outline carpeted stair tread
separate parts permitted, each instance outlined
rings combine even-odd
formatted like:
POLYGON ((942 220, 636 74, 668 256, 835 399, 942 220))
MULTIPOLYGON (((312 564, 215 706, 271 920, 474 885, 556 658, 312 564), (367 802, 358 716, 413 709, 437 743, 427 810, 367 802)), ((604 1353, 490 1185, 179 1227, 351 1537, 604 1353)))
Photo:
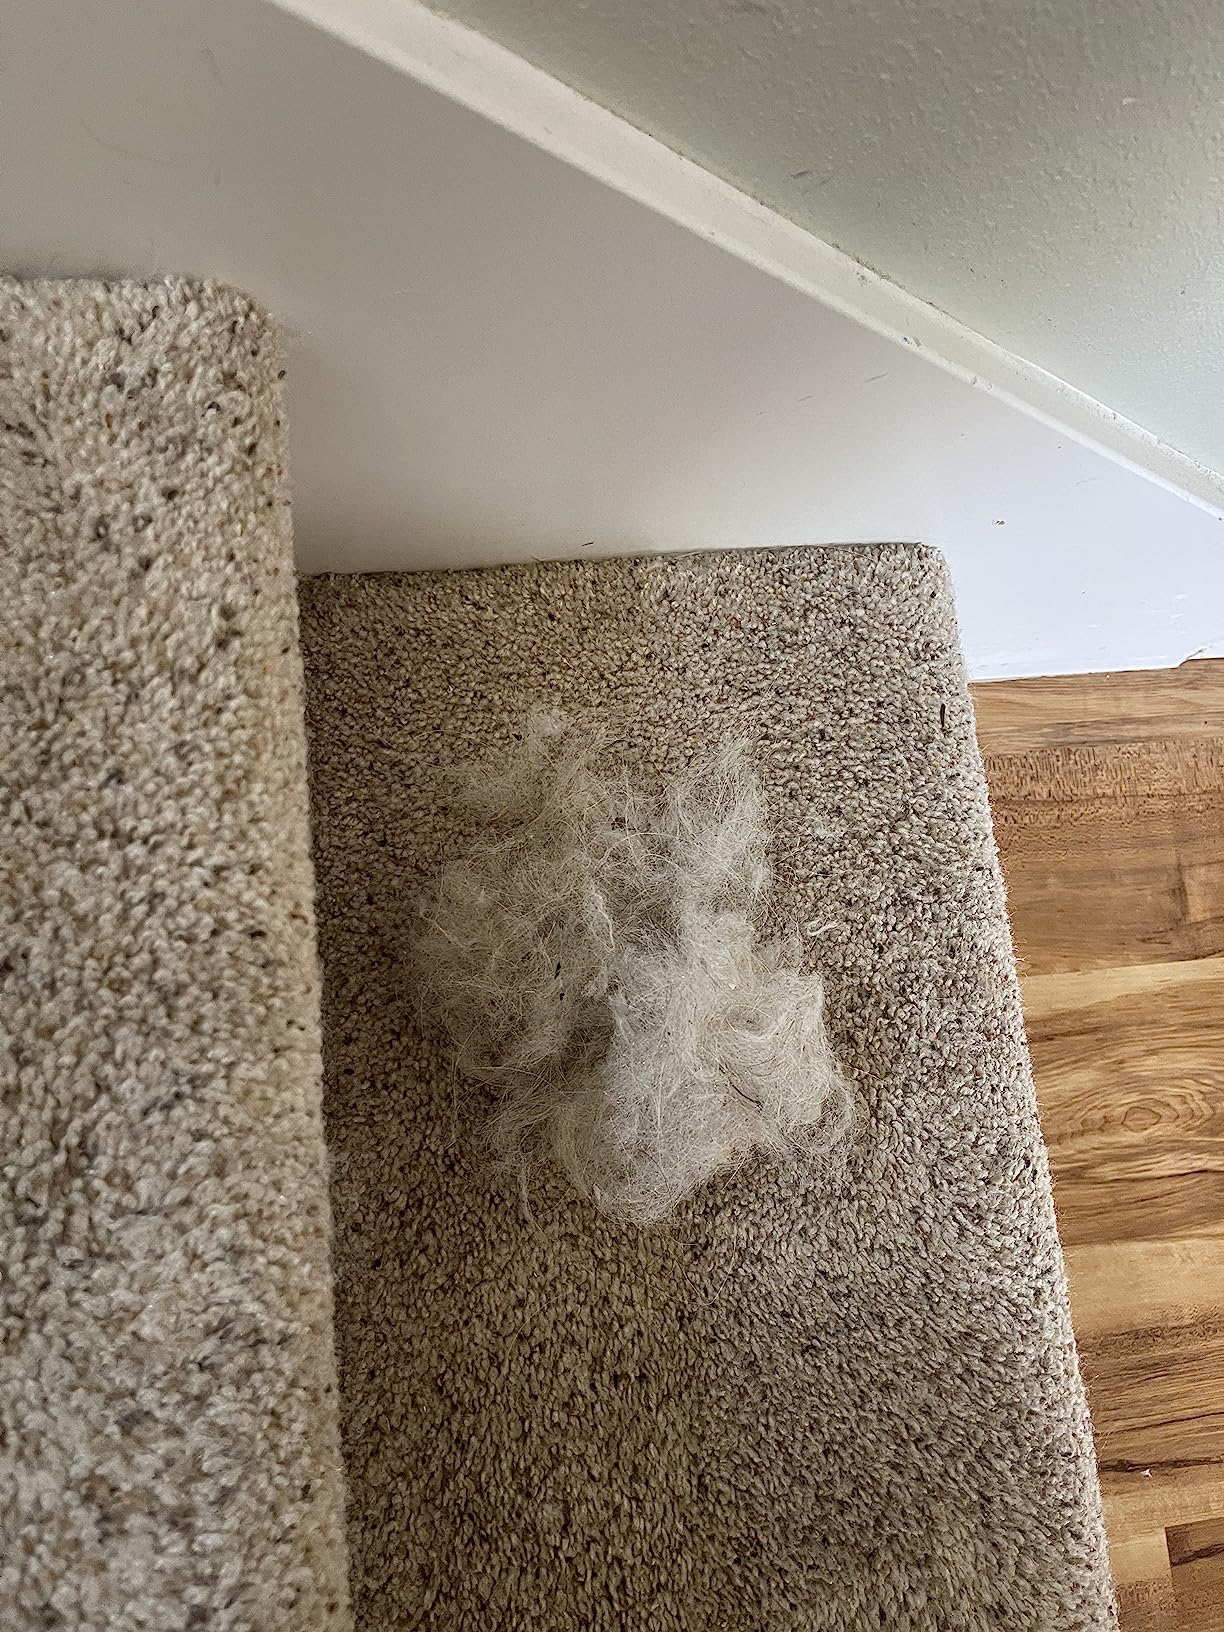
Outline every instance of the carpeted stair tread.
POLYGON ((510 567, 461 573, 317 577, 301 586, 320 938, 324 969, 325 1103, 336 1223, 337 1327, 355 1615, 361 1628, 730 1629, 1088 1629, 1114 1625, 1090 1430, 1077 1364, 991 825, 945 567, 930 549, 882 546, 510 567), (612 726, 628 752, 664 773, 737 733, 753 742, 775 830, 775 928, 804 928, 811 964, 825 974, 832 1033, 861 1100, 858 1134, 837 1162, 796 1175, 759 1165, 713 1183, 668 1227, 645 1232, 610 1222, 558 1180, 538 1179, 526 1214, 512 1183, 489 1173, 473 1145, 471 1108, 452 1080, 433 1030, 417 1020, 407 967, 413 917, 439 861, 463 841, 465 817, 449 797, 451 772, 502 741, 537 703, 612 726))
POLYGON ((153 285, 0 282, 0 1423, 0 1626, 16 1632, 342 1632, 348 1611, 332 1336, 315 954, 301 687, 276 334, 251 301, 226 289, 172 280, 153 285))

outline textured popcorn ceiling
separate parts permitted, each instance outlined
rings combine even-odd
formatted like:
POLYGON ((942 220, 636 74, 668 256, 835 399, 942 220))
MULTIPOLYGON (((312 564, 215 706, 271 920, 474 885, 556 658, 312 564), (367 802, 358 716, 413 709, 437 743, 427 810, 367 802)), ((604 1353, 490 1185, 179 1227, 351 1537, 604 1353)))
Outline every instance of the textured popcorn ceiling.
POLYGON ((823 0, 453 0, 444 8, 963 322, 1076 386, 1217 470, 1224 464, 1220 369, 1223 321, 1221 212, 1224 196, 1224 11, 1206 0, 823 0))

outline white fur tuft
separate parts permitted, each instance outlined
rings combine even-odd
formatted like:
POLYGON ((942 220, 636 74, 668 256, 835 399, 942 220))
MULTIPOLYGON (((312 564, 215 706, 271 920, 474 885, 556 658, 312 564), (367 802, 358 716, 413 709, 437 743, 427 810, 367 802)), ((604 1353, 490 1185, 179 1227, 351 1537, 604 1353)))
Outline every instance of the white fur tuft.
POLYGON ((624 769, 606 773, 606 741, 549 716, 538 716, 512 754, 471 772, 465 794, 481 824, 471 852, 444 867, 418 946, 423 991, 452 1038, 457 1067, 499 1092, 487 1134, 497 1156, 524 1179, 532 1163, 549 1155, 581 1192, 615 1215, 642 1224, 658 1221, 718 1171, 744 1162, 754 1150, 782 1154, 827 1146, 847 1125, 851 1098, 826 1036, 821 978, 800 972, 790 947, 758 944, 755 925, 771 884, 763 799, 743 748, 735 744, 653 797, 624 769))

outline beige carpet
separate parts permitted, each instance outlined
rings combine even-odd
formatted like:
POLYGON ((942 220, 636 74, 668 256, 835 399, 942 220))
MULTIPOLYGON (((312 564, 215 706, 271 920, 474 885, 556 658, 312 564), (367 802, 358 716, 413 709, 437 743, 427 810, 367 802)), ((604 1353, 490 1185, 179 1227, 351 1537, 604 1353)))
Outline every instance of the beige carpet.
POLYGON ((309 581, 303 591, 336 1241, 336 1393, 302 697, 275 336, 243 296, 174 280, 150 287, 0 282, 0 1629, 10 1632, 344 1632, 349 1616, 337 1411, 342 1410, 354 1603, 361 1632, 426 1628, 622 1632, 1079 1631, 1112 1625, 1094 1472, 985 797, 945 576, 933 553, 900 547, 309 581), (507 735, 537 700, 608 721, 650 769, 677 768, 733 731, 753 740, 776 831, 776 927, 807 926, 811 965, 826 975, 831 1027, 862 1104, 859 1136, 833 1163, 798 1176, 759 1165, 713 1184, 665 1230, 612 1225, 560 1182, 535 1185, 530 1210, 472 1154, 472 1116, 415 1017, 404 952, 424 882, 464 833, 447 793, 450 769, 507 735))
POLYGON ((241 296, 177 282, 150 287, 0 282, 0 1626, 7 1632, 335 1632, 347 1623, 319 1094, 319 1049, 296 609, 283 467, 277 346, 266 320, 241 296))
POLYGON ((944 568, 926 549, 879 548, 306 581, 303 620, 325 1006, 326 1114, 334 1167, 338 1337, 355 1613, 362 1632, 412 1628, 728 1632, 887 1628, 897 1632, 1076 1632, 1113 1625, 1089 1427, 1077 1367, 984 786, 944 568), (413 909, 432 870, 464 833, 447 795, 448 769, 506 737, 533 701, 613 721, 644 761, 666 771, 736 730, 754 740, 776 829, 777 925, 808 925, 811 963, 827 976, 830 1025, 863 1104, 860 1135, 837 1165, 799 1178, 758 1167, 716 1183, 668 1229, 645 1233, 610 1223, 559 1183, 537 1185, 526 1220, 511 1186, 480 1169, 434 1039, 415 1024, 403 957, 413 909))

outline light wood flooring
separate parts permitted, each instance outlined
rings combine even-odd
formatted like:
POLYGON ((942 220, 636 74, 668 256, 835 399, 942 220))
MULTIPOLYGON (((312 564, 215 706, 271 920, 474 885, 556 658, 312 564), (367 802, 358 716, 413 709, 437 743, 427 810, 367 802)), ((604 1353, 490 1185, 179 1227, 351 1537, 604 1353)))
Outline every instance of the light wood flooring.
POLYGON ((1074 1319, 1093 1412, 1113 1564, 1126 1632, 1224 1632, 1224 666, 1224 660, 1191 662, 1175 670, 990 683, 974 687, 979 730, 1006 879, 1044 1129, 1054 1168, 1056 1202, 1071 1282, 1074 1319))

